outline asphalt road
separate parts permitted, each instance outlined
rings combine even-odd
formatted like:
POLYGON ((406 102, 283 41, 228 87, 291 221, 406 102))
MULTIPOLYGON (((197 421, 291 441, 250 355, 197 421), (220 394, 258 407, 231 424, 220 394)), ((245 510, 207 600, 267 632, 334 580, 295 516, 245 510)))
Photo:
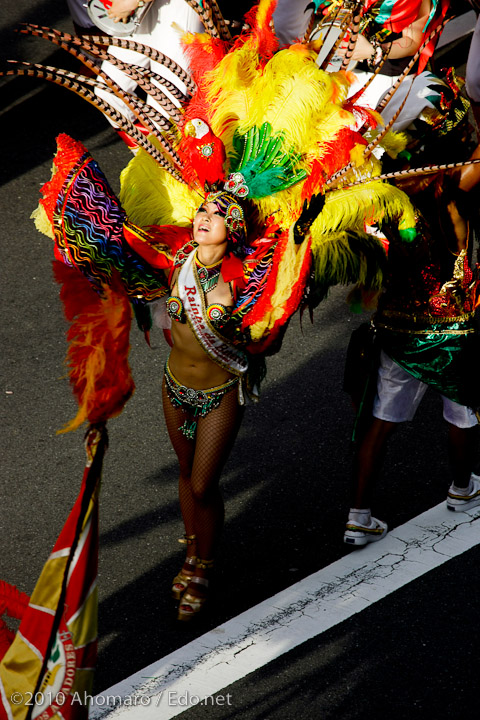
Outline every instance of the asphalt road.
MULTIPOLYGON (((99 654, 95 690, 101 690, 350 551, 341 541, 348 503, 352 410, 341 386, 345 350, 351 330, 365 318, 352 315, 345 302, 346 289, 336 288, 316 312, 313 325, 308 318, 292 320, 281 353, 270 359, 260 405, 250 408, 222 479, 227 510, 224 539, 217 565, 214 599, 209 612, 197 625, 178 627, 170 598, 170 582, 181 564, 181 524, 176 491, 176 462, 165 432, 159 384, 167 349, 159 333, 149 350, 140 333, 133 329, 131 362, 137 389, 122 415, 109 423, 110 446, 104 465, 101 510, 99 574, 99 654)), ((130 155, 98 112, 62 88, 28 79, 6 79, 0 86, 2 146, 1 190, 1 379, 0 577, 30 593, 78 492, 84 461, 81 433, 55 434, 76 410, 64 373, 65 325, 51 268, 51 241, 37 232, 28 216, 36 206, 39 186, 49 178, 56 134, 66 132, 85 143, 117 190, 119 173, 130 155)), ((239 682, 234 717, 251 718, 360 718, 373 712, 395 718, 464 717, 478 697, 478 650, 473 627, 480 610, 477 592, 479 549, 475 549, 402 590, 369 611, 327 632, 320 644, 313 640, 256 674, 256 680, 239 682)), ((386 471, 379 488, 376 514, 395 527, 443 500, 449 483, 445 451, 446 432, 436 396, 427 396, 414 422, 399 431, 387 457, 386 471)), ((1 61, 13 57, 72 67, 72 60, 44 42, 13 35, 13 27, 26 20, 70 30, 66 5, 37 0, 19 0, 2 9, 0 28, 1 61)), ((218 709, 208 709, 209 717, 231 717, 218 709)))

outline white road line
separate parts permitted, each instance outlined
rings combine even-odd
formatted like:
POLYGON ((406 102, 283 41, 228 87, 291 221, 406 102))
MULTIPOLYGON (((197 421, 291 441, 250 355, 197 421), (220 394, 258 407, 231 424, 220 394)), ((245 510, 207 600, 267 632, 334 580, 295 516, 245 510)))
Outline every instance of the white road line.
POLYGON ((353 551, 348 555, 191 642, 93 698, 90 718, 121 716, 123 720, 165 720, 178 715, 201 700, 206 699, 290 650, 352 616, 401 587, 480 543, 480 508, 464 513, 447 512, 444 502, 437 506, 392 531, 381 541, 353 551))

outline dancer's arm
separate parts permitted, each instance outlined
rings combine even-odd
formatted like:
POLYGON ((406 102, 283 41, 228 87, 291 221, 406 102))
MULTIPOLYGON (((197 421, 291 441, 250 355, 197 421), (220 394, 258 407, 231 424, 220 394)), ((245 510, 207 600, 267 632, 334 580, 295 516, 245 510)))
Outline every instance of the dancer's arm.
MULTIPOLYGON (((390 43, 382 43, 380 47, 387 53, 387 58, 391 60, 396 59, 413 56, 417 51, 422 43, 424 36, 423 30, 427 21, 431 8, 431 4, 430 0, 423 0, 419 10, 419 14, 416 20, 402 31, 402 36, 398 39, 390 43)), ((376 51, 376 46, 363 35, 359 35, 357 39, 355 48, 351 57, 352 61, 357 61, 368 60, 374 58, 376 51)), ((344 56, 348 43, 344 43, 337 55, 344 56)))

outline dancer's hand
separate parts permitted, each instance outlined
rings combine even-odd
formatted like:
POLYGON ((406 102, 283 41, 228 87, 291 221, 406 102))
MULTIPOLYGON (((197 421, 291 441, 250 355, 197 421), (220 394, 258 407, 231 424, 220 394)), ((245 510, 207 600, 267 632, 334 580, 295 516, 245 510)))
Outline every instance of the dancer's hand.
POLYGON ((311 197, 309 201, 305 199, 301 213, 294 226, 294 230, 293 231, 295 244, 300 244, 304 239, 311 225, 321 212, 325 202, 325 196, 322 194, 316 194, 311 197))
MULTIPOLYGON (((358 34, 354 50, 350 58, 351 61, 360 61, 371 58, 372 55, 375 51, 373 44, 368 41, 363 35, 358 34)), ((348 46, 347 40, 344 40, 336 52, 337 56, 343 57, 345 56, 348 46)))
MULTIPOLYGON (((107 11, 108 16, 116 22, 121 22, 126 23, 132 14, 137 8, 139 3, 138 0, 112 0, 111 6, 107 11)), ((148 2, 151 0, 146 0, 144 1, 148 2)))

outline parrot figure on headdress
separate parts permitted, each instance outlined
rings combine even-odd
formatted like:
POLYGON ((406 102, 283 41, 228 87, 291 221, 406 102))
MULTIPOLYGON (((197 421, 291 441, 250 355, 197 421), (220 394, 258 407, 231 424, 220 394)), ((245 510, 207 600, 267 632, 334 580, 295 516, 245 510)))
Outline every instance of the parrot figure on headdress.
POLYGON ((214 134, 208 124, 200 118, 193 118, 186 122, 183 128, 183 137, 178 148, 179 155, 184 158, 184 177, 189 183, 194 185, 198 183, 201 189, 214 186, 225 178, 225 163, 226 159, 225 148, 222 141, 214 134), (188 169, 192 171, 189 178, 188 169))

